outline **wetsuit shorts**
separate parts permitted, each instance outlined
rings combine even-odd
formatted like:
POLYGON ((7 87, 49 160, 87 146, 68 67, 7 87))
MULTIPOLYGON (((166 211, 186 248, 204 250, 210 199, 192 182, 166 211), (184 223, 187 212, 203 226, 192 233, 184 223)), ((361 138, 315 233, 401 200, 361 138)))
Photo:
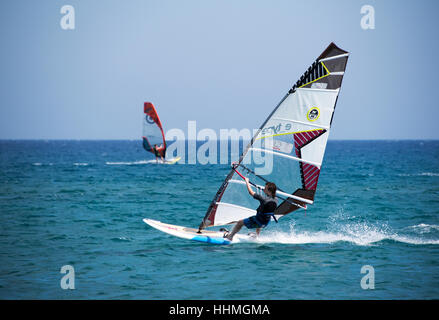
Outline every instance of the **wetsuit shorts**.
POLYGON ((265 224, 262 223, 258 220, 256 215, 248 218, 244 219, 244 225, 249 229, 259 228, 263 228, 267 226, 269 222, 269 221, 265 224))

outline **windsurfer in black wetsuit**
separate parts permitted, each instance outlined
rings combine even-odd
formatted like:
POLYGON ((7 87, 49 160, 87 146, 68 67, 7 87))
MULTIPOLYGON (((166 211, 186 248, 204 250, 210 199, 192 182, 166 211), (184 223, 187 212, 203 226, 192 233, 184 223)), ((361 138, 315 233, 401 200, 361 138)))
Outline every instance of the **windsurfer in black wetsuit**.
POLYGON ((275 184, 271 182, 267 182, 264 189, 265 196, 255 193, 252 189, 249 183, 249 179, 245 178, 246 183, 248 192, 252 197, 260 202, 260 205, 257 209, 256 215, 250 217, 242 220, 238 221, 231 232, 225 235, 225 238, 232 240, 234 235, 245 225, 247 228, 251 229, 256 228, 256 233, 258 237, 261 229, 267 226, 270 221, 270 219, 274 212, 277 207, 277 201, 275 197, 277 188, 275 184))
POLYGON ((165 161, 162 155, 162 152, 160 152, 164 149, 161 147, 162 148, 157 147, 157 144, 155 144, 153 148, 153 151, 155 155, 156 159, 156 163, 158 163, 158 157, 160 157, 162 162, 164 163, 165 161))

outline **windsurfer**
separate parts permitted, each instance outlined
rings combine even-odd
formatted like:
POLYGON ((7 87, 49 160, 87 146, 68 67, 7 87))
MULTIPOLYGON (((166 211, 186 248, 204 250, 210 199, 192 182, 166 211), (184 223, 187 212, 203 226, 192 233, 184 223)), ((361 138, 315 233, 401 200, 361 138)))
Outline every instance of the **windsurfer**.
POLYGON ((156 143, 153 148, 153 152, 154 152, 156 159, 157 164, 158 162, 158 157, 160 157, 162 162, 164 163, 165 161, 162 154, 164 149, 162 144, 159 148, 156 143))
POLYGON ((252 189, 249 183, 249 179, 245 177, 245 180, 248 192, 252 197, 260 202, 256 215, 250 217, 242 220, 238 221, 231 232, 225 235, 225 238, 232 240, 234 235, 241 230, 244 225, 249 229, 256 228, 256 232, 257 236, 259 236, 261 229, 267 226, 273 213, 277 206, 277 201, 275 197, 277 188, 275 184, 271 182, 267 182, 264 189, 263 189, 265 196, 258 194, 254 191, 252 189))

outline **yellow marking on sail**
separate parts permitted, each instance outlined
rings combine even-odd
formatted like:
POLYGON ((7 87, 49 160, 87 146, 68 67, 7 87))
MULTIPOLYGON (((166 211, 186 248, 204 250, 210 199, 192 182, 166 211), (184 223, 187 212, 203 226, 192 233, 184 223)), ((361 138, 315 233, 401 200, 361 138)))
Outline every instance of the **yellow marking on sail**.
POLYGON ((323 66, 327 73, 327 75, 322 76, 316 79, 301 86, 298 88, 301 88, 305 86, 321 79, 330 75, 330 72, 329 71, 323 62, 320 62, 323 66))
POLYGON ((290 132, 277 134, 265 136, 257 138, 256 140, 272 137, 286 135, 300 133, 309 132, 317 130, 325 130, 322 128, 318 128, 319 129, 302 130, 304 131, 290 132))

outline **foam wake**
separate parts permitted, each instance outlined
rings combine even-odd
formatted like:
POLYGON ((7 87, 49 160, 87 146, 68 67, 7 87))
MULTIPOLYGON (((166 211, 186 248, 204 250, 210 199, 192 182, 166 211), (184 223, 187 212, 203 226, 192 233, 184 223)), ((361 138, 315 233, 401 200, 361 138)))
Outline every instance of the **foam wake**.
POLYGON ((339 242, 348 242, 357 245, 364 246, 373 245, 386 240, 390 240, 403 243, 418 245, 427 245, 431 244, 435 245, 439 244, 439 240, 435 239, 425 239, 421 237, 400 234, 389 231, 387 227, 383 226, 382 228, 365 224, 361 224, 347 225, 342 227, 336 231, 318 231, 314 232, 306 231, 297 231, 292 223, 289 231, 270 231, 262 232, 259 238, 253 241, 260 243, 300 244, 327 244, 339 242))
POLYGON ((90 164, 86 163, 74 163, 75 166, 87 166, 90 164))
POLYGON ((124 162, 106 162, 106 165, 141 165, 153 163, 155 164, 156 162, 156 160, 139 160, 141 161, 124 162))
MULTIPOLYGON (((163 162, 160 160, 156 161, 158 160, 152 159, 154 160, 144 160, 128 162, 106 162, 106 165, 129 165, 127 166, 136 165, 154 164, 161 165, 168 165, 172 163, 167 162, 163 162)), ((165 159, 168 161, 174 160, 172 159, 165 159)))

